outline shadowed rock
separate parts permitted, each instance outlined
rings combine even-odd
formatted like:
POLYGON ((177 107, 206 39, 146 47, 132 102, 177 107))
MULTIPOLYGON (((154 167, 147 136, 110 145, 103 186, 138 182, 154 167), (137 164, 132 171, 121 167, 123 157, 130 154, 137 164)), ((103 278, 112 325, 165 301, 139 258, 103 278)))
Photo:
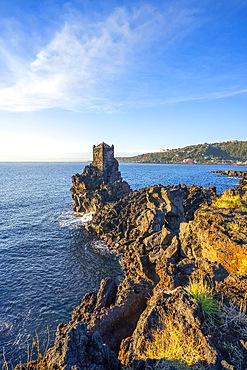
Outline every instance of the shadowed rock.
POLYGON ((115 370, 120 369, 120 364, 115 354, 110 350, 108 346, 104 344, 99 333, 95 332, 93 333, 89 333, 85 324, 81 323, 73 324, 73 322, 66 325, 60 324, 57 329, 55 342, 53 347, 47 351, 43 367, 52 370, 58 369, 63 370, 115 370))

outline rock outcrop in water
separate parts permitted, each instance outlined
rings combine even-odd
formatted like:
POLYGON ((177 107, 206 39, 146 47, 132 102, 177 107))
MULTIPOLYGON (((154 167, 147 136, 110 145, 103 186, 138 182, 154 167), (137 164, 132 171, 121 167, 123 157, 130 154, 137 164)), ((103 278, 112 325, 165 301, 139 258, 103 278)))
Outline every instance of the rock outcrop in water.
POLYGON ((239 188, 242 189, 247 189, 247 171, 243 171, 225 170, 219 170, 217 171, 212 171, 212 173, 217 174, 223 175, 224 176, 237 177, 241 178, 239 185, 239 188))
POLYGON ((71 191, 73 199, 73 205, 72 207, 74 211, 84 213, 95 212, 102 207, 102 205, 115 201, 125 196, 130 192, 130 188, 127 182, 122 181, 121 175, 118 169, 118 163, 114 156, 114 145, 110 146, 104 143, 97 146, 93 146, 93 163, 85 167, 83 173, 72 176, 72 185, 71 191))
POLYGON ((243 171, 227 170, 216 170, 211 172, 215 174, 221 174, 219 175, 234 177, 247 178, 247 171, 243 171))
MULTIPOLYGON (((74 309, 71 321, 58 327, 54 346, 49 349, 42 363, 43 369, 103 370, 107 369, 166 370, 184 369, 241 370, 247 369, 247 213, 245 207, 247 196, 247 190, 243 187, 225 192, 222 196, 216 196, 215 188, 205 189, 194 185, 188 187, 184 185, 170 186, 157 185, 130 192, 125 196, 114 202, 101 202, 92 221, 86 225, 87 230, 104 239, 110 248, 115 248, 121 257, 123 279, 118 285, 113 279, 107 278, 102 281, 98 292, 90 292, 84 296, 80 305, 74 309), (234 206, 230 203, 229 209, 221 201, 229 200, 238 200, 234 206)), ((94 192, 98 196, 99 188, 94 192)))

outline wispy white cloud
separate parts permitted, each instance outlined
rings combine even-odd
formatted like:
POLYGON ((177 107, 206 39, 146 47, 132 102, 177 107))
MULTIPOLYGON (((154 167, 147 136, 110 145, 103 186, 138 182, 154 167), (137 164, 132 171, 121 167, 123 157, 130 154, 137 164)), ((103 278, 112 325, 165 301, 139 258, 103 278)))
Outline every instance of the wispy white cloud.
MULTIPOLYGON (((81 14, 74 12, 64 15, 64 23, 53 35, 50 41, 31 58, 29 51, 26 59, 24 53, 18 54, 17 48, 9 48, 8 38, 12 37, 10 29, 0 41, 0 55, 5 64, 6 77, 0 86, 0 109, 11 111, 31 111, 52 108, 60 108, 74 110, 83 109, 112 111, 123 103, 119 96, 125 93, 124 104, 129 102, 124 86, 124 78, 130 78, 139 65, 147 63, 155 43, 161 43, 168 48, 179 39, 183 39, 194 27, 196 22, 192 11, 171 7, 159 11, 153 7, 146 5, 140 8, 117 8, 106 18, 92 22, 81 14)), ((26 42, 23 34, 22 44, 26 42)))
POLYGON ((185 95, 181 92, 180 96, 155 99, 143 99, 142 101, 138 101, 138 100, 127 103, 125 103, 132 106, 143 107, 152 107, 166 105, 170 105, 189 102, 201 102, 214 100, 218 100, 226 98, 234 97, 235 96, 247 94, 247 89, 232 89, 234 90, 210 92, 206 92, 203 94, 193 94, 189 93, 185 95))
POLYGON ((32 30, 31 37, 21 22, 14 19, 5 20, 3 25, 4 32, 0 32, 0 110, 21 112, 57 108, 71 110, 85 110, 111 112, 133 106, 139 107, 172 104, 188 101, 199 101, 224 98, 246 93, 244 82, 241 78, 244 65, 239 69, 228 65, 219 55, 219 51, 200 56, 194 56, 187 47, 183 57, 178 51, 186 39, 202 26, 203 18, 197 9, 183 7, 175 1, 170 5, 157 8, 146 4, 141 7, 119 7, 106 16, 92 19, 73 9, 66 7, 67 11, 60 18, 63 22, 55 22, 57 29, 52 29, 50 38, 47 42, 47 29, 42 40, 42 31, 32 30))
MULTIPOLYGON (((202 95, 191 97, 190 100, 205 101, 206 100, 215 100, 227 98, 236 96, 241 95, 243 95, 247 93, 247 89, 235 89, 231 90, 214 92, 202 95)), ((184 101, 189 100, 185 98, 184 101)))

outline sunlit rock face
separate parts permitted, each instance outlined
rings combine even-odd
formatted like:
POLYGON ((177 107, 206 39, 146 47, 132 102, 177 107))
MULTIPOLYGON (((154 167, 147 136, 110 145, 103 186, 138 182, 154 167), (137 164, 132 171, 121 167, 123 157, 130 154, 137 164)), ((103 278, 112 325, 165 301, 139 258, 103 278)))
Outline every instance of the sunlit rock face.
POLYGON ((118 167, 118 162, 114 157, 114 145, 110 146, 104 143, 102 143, 97 146, 93 146, 93 161, 90 165, 85 167, 83 173, 72 176, 72 186, 71 190, 73 201, 72 207, 74 211, 84 213, 95 212, 101 208, 104 204, 118 200, 129 194, 130 188, 127 182, 122 180, 118 167))

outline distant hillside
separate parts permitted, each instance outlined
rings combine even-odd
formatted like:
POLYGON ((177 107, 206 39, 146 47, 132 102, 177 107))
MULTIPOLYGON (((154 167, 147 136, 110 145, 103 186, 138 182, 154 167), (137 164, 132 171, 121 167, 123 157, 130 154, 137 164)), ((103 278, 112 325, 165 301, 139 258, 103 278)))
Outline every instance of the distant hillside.
POLYGON ((159 152, 148 153, 131 157, 120 157, 117 159, 121 162, 128 162, 151 163, 186 163, 209 164, 214 164, 218 163, 222 164, 227 163, 247 163, 247 141, 242 141, 232 140, 230 141, 210 144, 208 143, 187 146, 183 148, 171 149, 164 149, 159 152))

